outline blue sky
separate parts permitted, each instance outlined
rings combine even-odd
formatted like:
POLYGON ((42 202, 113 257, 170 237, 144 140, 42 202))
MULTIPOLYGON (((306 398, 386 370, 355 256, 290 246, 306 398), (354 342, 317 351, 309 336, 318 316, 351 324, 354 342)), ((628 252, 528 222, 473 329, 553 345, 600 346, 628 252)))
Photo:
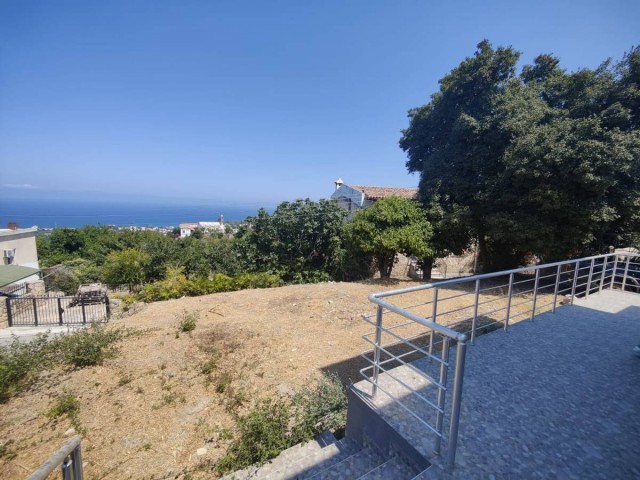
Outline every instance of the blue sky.
POLYGON ((407 110, 425 103, 437 88, 439 79, 475 50, 476 43, 487 37, 495 46, 510 45, 522 53, 522 61, 528 63, 539 53, 555 53, 564 69, 593 68, 610 56, 617 60, 639 40, 640 1, 482 1, 260 1, 59 1, 1 0, 0 5, 0 198, 51 196, 103 199, 171 198, 271 205, 301 197, 321 198, 330 195, 336 176, 355 184, 415 186, 419 178, 406 174, 404 153, 397 147, 401 129, 407 127, 407 110))

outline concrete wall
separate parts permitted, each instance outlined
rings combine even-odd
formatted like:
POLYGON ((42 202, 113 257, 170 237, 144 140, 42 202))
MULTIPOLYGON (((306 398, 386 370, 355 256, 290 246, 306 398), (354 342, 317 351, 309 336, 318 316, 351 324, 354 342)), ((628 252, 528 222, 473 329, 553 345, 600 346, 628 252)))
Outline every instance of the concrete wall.
POLYGON ((36 240, 37 228, 32 228, 28 229, 8 230, 4 229, 0 230, 0 261, 4 264, 8 264, 7 259, 3 257, 4 250, 10 250, 15 249, 15 255, 11 264, 35 268, 39 268, 36 240))

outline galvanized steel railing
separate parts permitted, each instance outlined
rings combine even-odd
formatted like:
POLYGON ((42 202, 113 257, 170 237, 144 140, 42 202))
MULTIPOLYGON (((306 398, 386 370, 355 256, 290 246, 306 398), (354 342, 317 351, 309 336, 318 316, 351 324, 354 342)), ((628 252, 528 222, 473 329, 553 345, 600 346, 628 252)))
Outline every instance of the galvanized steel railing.
POLYGON ((593 294, 605 288, 613 288, 640 293, 640 254, 633 252, 620 252, 444 281, 369 295, 369 299, 378 306, 376 315, 365 315, 363 319, 375 327, 375 331, 362 337, 374 348, 362 355, 371 365, 361 370, 361 374, 371 383, 373 396, 382 391, 435 435, 434 454, 440 455, 442 438, 447 440, 447 468, 454 468, 455 462, 467 343, 473 344, 477 335, 489 330, 499 328, 508 329, 509 325, 547 311, 554 312, 559 303, 573 303, 576 296, 593 294), (409 373, 419 375, 430 388, 415 388, 393 369, 402 365, 409 373), (446 408, 446 394, 452 387, 448 434, 443 431, 446 408), (410 392, 414 400, 404 402, 402 396, 394 393, 388 382, 400 385, 403 391, 410 392), (450 349, 455 343, 455 357, 452 386, 448 386, 449 369, 452 363, 450 349), (403 307, 390 300, 408 297, 409 304, 403 307), (416 398, 426 406, 422 408, 416 408, 413 402, 416 398), (416 366, 419 359, 424 359, 421 367, 416 366))
POLYGON ((81 436, 75 436, 68 441, 34 472, 26 480, 45 480, 59 466, 61 466, 62 480, 83 480, 83 467, 81 455, 81 436))

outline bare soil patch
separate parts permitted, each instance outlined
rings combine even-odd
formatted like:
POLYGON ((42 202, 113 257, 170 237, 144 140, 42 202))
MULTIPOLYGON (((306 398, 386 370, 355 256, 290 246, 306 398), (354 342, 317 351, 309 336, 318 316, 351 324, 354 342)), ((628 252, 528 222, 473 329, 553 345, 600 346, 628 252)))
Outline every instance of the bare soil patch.
POLYGON ((241 413, 257 398, 293 390, 307 383, 322 372, 338 372, 344 381, 359 381, 357 370, 364 364, 358 355, 368 347, 360 337, 372 329, 360 316, 375 311, 367 297, 370 293, 419 284, 404 279, 387 282, 327 283, 225 293, 153 303, 131 316, 113 321, 113 325, 145 330, 144 334, 126 338, 118 343, 119 355, 100 366, 76 370, 52 370, 33 388, 0 405, 0 442, 16 455, 1 455, 0 464, 5 478, 24 478, 64 442, 71 427, 69 419, 51 420, 44 415, 59 395, 68 391, 80 400, 79 421, 83 430, 83 454, 87 479, 117 478, 121 479, 200 478, 212 476, 205 467, 224 453, 228 435, 234 424, 234 412, 241 413), (192 333, 179 332, 177 318, 185 311, 199 313, 198 324, 192 333), (196 451, 206 447, 206 454, 198 456, 196 451))

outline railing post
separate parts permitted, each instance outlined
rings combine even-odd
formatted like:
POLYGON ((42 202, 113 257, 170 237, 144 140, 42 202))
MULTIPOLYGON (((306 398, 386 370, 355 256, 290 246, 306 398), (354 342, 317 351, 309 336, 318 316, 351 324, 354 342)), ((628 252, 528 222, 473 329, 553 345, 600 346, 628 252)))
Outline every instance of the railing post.
POLYGON ((622 283, 622 291, 624 292, 626 287, 626 283, 631 256, 629 255, 628 254, 627 258, 624 271, 622 283))
POLYGON ((532 310, 530 318, 532 321, 535 315, 535 311, 537 302, 538 289, 539 285, 540 269, 539 267, 536 271, 534 283, 533 297, 532 310))
POLYGON ((83 472, 83 468, 81 450, 81 445, 79 444, 73 451, 71 455, 72 463, 73 461, 73 466, 74 480, 84 480, 83 472))
POLYGON ((474 311, 473 315, 471 333, 471 345, 475 344, 475 336, 477 323, 478 309, 479 296, 480 284, 480 280, 476 280, 475 283, 474 311))
MULTIPOLYGON (((437 310, 438 292, 438 288, 434 287, 433 301, 432 312, 432 321, 436 324, 437 316, 437 310)), ((429 345, 429 356, 430 354, 429 362, 433 361, 432 360, 433 349, 434 341, 434 336, 435 332, 432 330, 430 334, 429 345)))
POLYGON ((573 305, 575 297, 575 293, 579 274, 580 266, 580 262, 579 260, 575 262, 574 270, 574 275, 572 287, 571 292, 571 305, 573 305))
POLYGON ((37 303, 36 298, 34 298, 32 299, 33 305, 33 306, 35 326, 38 326, 38 320, 37 303))
POLYGON ((615 285, 615 279, 617 271, 618 256, 617 253, 614 257, 614 263, 613 268, 611 281, 610 288, 613 289, 615 285))
POLYGON ((592 259, 591 261, 588 278, 587 283, 587 287, 585 295, 585 297, 588 297, 590 293, 592 279, 595 260, 596 259, 592 259))
POLYGON ((509 276, 508 295, 508 297, 506 309, 506 316, 504 326, 504 330, 507 331, 509 325, 511 304, 512 303, 513 285, 514 275, 512 272, 509 276))
POLYGON ((374 352, 374 360, 373 379, 373 383, 372 396, 376 397, 375 396, 377 392, 379 372, 381 340, 382 334, 383 306, 378 306, 376 316, 376 332, 374 352))
POLYGON ((7 317, 8 323, 8 327, 12 327, 13 325, 13 317, 11 309, 11 299, 7 297, 6 300, 7 317))
POLYGON ((443 339, 440 372, 440 377, 439 381, 442 386, 438 390, 438 397, 437 402, 439 410, 437 413, 436 422, 436 431, 439 433, 435 440, 434 449, 434 454, 439 455, 440 453, 442 431, 444 412, 447 380, 449 356, 450 338, 445 335, 443 339))
POLYGON ((448 456, 447 465, 449 470, 453 469, 455 465, 455 459, 458 437, 460 410, 461 405, 466 349, 466 341, 458 340, 457 344, 455 364, 455 371, 453 384, 451 417, 449 433, 448 452, 448 456))
POLYGON ((599 288, 599 292, 601 292, 603 288, 604 284, 605 277, 607 264, 608 264, 608 257, 604 257, 606 258, 603 258, 603 264, 602 271, 599 288))
POLYGON ((561 273, 561 265, 558 265, 556 274, 556 278, 554 290, 554 294, 552 308, 552 313, 555 313, 557 303, 557 299, 559 288, 561 273))

